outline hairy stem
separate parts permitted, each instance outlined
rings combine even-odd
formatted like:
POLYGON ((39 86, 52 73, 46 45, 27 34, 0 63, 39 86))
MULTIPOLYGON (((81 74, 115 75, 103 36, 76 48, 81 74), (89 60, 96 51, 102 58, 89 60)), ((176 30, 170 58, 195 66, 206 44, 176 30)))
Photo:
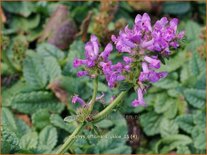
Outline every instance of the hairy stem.
POLYGON ((90 106, 90 114, 92 112, 96 99, 98 87, 98 76, 94 79, 94 83, 93 88, 94 86, 93 91, 93 95, 91 101, 89 102, 90 106))
POLYGON ((74 141, 76 137, 81 131, 85 125, 85 123, 81 123, 68 138, 65 142, 56 153, 57 154, 62 154, 69 149, 71 145, 74 141))
MULTIPOLYGON (((103 110, 101 112, 94 116, 91 122, 94 123, 96 123, 102 120, 109 114, 112 112, 113 108, 117 106, 127 93, 127 91, 122 91, 115 100, 111 103, 103 110)), ((56 153, 58 154, 62 154, 63 153, 68 149, 69 149, 73 142, 74 142, 75 138, 75 136, 77 136, 81 131, 86 124, 85 123, 81 123, 68 138, 66 141, 56 153)), ((98 83, 96 80, 98 79, 95 79, 95 82, 93 96, 91 102, 93 105, 95 102, 97 91, 98 86, 97 82, 98 83)))
POLYGON ((112 112, 113 108, 117 106, 127 93, 127 91, 122 91, 113 102, 109 104, 106 108, 99 113, 93 117, 92 123, 96 123, 102 120, 108 115, 112 112))

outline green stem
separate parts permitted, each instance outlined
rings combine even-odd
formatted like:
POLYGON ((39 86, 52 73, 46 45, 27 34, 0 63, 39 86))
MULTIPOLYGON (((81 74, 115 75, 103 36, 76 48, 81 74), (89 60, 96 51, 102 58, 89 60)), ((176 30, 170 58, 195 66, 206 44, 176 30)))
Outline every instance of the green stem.
POLYGON ((92 123, 96 123, 104 119, 107 115, 111 113, 114 107, 118 105, 123 98, 127 93, 127 91, 122 91, 116 99, 111 103, 103 110, 99 113, 93 117, 92 123))
POLYGON ((71 145, 74 141, 76 137, 80 132, 85 125, 85 123, 81 123, 68 138, 65 142, 56 153, 57 154, 62 154, 69 149, 71 145))
POLYGON ((91 101, 89 102, 90 106, 90 114, 92 112, 96 99, 98 87, 98 76, 94 79, 94 83, 93 94, 91 101))
MULTIPOLYGON (((116 99, 111 103, 103 110, 99 113, 93 117, 92 123, 96 123, 100 121, 106 117, 106 116, 112 112, 113 108, 117 106, 127 93, 127 91, 122 91, 116 99)), ((69 149, 73 142, 74 142, 75 138, 75 136, 77 136, 81 131, 85 125, 85 123, 83 123, 79 125, 75 130, 68 138, 66 141, 56 153, 58 154, 62 154, 63 153, 68 149, 69 149)), ((95 79, 93 96, 91 102, 93 105, 95 102, 97 92, 98 84, 97 84, 98 79, 95 79)))

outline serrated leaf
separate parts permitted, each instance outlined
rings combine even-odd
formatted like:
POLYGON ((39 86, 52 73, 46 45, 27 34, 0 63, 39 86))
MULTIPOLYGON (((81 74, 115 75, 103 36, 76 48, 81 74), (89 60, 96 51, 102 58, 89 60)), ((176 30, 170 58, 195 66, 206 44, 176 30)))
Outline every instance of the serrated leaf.
POLYGON ((64 130, 70 133, 75 130, 75 125, 71 123, 69 124, 65 122, 64 121, 60 116, 56 114, 52 114, 50 118, 51 123, 55 126, 64 130))
POLYGON ((162 119, 161 123, 160 124, 160 133, 163 138, 167 136, 173 135, 178 133, 178 126, 174 120, 164 119, 166 118, 162 119))
POLYGON ((24 17, 28 17, 32 12, 34 8, 34 4, 31 2, 22 1, 20 2, 3 2, 2 5, 5 10, 11 13, 13 13, 24 16, 24 17))
POLYGON ((187 146, 183 145, 179 146, 178 145, 176 153, 179 154, 191 154, 191 152, 187 146))
POLYGON ((190 11, 191 7, 190 2, 165 2, 163 6, 163 9, 164 13, 178 15, 188 13, 186 12, 190 11))
POLYGON ((198 149, 202 150, 206 149, 206 134, 205 127, 206 127, 204 123, 202 128, 202 126, 195 126, 193 129, 191 134, 192 134, 194 145, 196 149, 198 149))
POLYGON ((97 123, 96 122, 96 126, 100 128, 109 128, 115 124, 110 120, 105 119, 101 121, 97 123))
POLYGON ((204 112, 200 111, 196 111, 195 115, 194 113, 193 116, 193 120, 194 124, 201 126, 204 125, 205 127, 206 121, 206 120, 205 114, 206 115, 204 112))
POLYGON ((27 18, 24 18, 19 16, 15 16, 15 19, 13 16, 11 23, 11 28, 17 29, 17 30, 26 32, 30 31, 30 30, 35 28, 39 25, 40 21, 40 15, 38 14, 31 16, 27 18))
POLYGON ((53 45, 52 45, 48 43, 43 43, 39 45, 38 44, 37 50, 36 48, 38 54, 45 58, 46 57, 53 57, 57 59, 58 60, 62 60, 65 56, 63 52, 64 51, 62 51, 53 45))
POLYGON ((193 52, 192 53, 193 55, 190 61, 189 62, 189 68, 191 75, 197 76, 202 72, 206 70, 205 67, 205 61, 201 59, 199 55, 197 54, 199 53, 193 52))
POLYGON ((12 112, 7 108, 4 108, 3 106, 2 111, 2 125, 3 125, 10 129, 11 131, 15 132, 17 129, 16 123, 12 112))
POLYGON ((47 126, 40 132, 39 137, 39 144, 40 146, 44 146, 51 150, 54 148, 57 143, 57 131, 55 127, 51 126, 47 126))
POLYGON ((154 106, 155 110, 155 112, 160 113, 162 113, 168 110, 172 103, 173 104, 176 102, 172 99, 167 99, 170 97, 165 93, 160 93, 162 94, 158 94, 156 97, 154 106))
POLYGON ((32 115, 32 122, 34 126, 38 129, 42 129, 46 126, 50 124, 50 119, 49 121, 50 116, 49 111, 46 109, 41 109, 37 111, 32 115))
POLYGON ((144 114, 143 113, 140 117, 140 123, 143 128, 144 131, 146 135, 151 136, 158 134, 159 134, 160 130, 160 124, 162 119, 161 115, 159 115, 152 111, 149 112, 144 114))
POLYGON ((51 82, 55 80, 56 79, 61 76, 61 69, 56 59, 52 57, 46 57, 48 58, 44 58, 44 63, 45 69, 47 73, 49 78, 49 82, 51 82))
POLYGON ((156 147, 155 149, 156 153, 160 153, 163 154, 167 153, 172 150, 181 145, 186 145, 192 143, 192 139, 190 137, 183 135, 178 134, 174 135, 171 135, 166 137, 162 139, 157 142, 156 147))
POLYGON ((185 28, 186 34, 187 39, 190 40, 194 40, 198 39, 201 32, 201 27, 195 22, 191 20, 187 21, 185 28))
POLYGON ((196 108, 201 108, 205 105, 206 95, 206 91, 204 90, 196 89, 190 88, 192 89, 185 89, 184 91, 184 95, 187 100, 189 104, 196 108))
POLYGON ((176 121, 179 126, 179 128, 180 128, 186 132, 190 134, 191 133, 194 126, 193 121, 193 116, 189 114, 185 114, 185 115, 178 116, 176 119, 176 121))
POLYGON ((165 78, 167 79, 163 79, 156 83, 153 83, 153 85, 160 88, 167 89, 175 88, 179 87, 179 83, 175 80, 169 79, 171 78, 165 78))
MULTIPOLYGON (((7 126, 3 126, 3 130, 1 127, 1 137, 2 143, 7 143, 5 144, 9 145, 9 147, 11 151, 15 151, 15 150, 19 149, 19 139, 15 133, 16 132, 11 131, 7 126)), ((7 151, 9 151, 8 149, 7 151)))
POLYGON ((16 119, 17 131, 19 137, 21 137, 31 131, 30 127, 21 119, 16 119))
POLYGON ((19 111, 27 114, 31 114, 37 111, 37 110, 45 108, 52 112, 57 113, 59 113, 63 110, 64 106, 64 105, 59 102, 54 96, 51 92, 45 91, 34 91, 32 92, 20 93, 15 96, 14 97, 12 101, 12 106, 13 108, 18 110, 19 111))
POLYGON ((166 65, 162 65, 160 69, 158 70, 161 71, 165 71, 170 72, 174 71, 179 68, 187 61, 187 57, 185 51, 177 51, 178 53, 173 57, 170 58, 172 59, 166 60, 166 65))
POLYGON ((36 132, 32 132, 28 133, 23 136, 22 137, 20 140, 20 144, 19 144, 21 149, 29 149, 27 150, 31 149, 35 149, 37 146, 38 140, 38 136, 36 132))
POLYGON ((45 71, 42 57, 35 53, 31 52, 30 53, 25 59, 23 63, 23 74, 25 79, 27 83, 35 88, 44 88, 46 86, 47 82, 47 73, 45 71))

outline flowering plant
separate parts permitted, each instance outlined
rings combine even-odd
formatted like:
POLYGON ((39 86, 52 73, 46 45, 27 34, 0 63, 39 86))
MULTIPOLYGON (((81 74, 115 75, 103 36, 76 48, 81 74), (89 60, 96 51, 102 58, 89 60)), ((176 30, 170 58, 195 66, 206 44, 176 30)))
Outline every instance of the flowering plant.
POLYGON ((161 18, 160 20, 156 21, 154 25, 151 25, 151 20, 148 14, 144 13, 143 15, 137 15, 135 19, 132 29, 127 26, 119 32, 118 36, 112 35, 111 38, 111 42, 107 44, 102 51, 98 39, 95 35, 91 35, 90 40, 85 46, 85 59, 74 58, 73 65, 76 69, 82 66, 83 70, 77 72, 77 77, 87 76, 94 79, 94 89, 92 98, 88 103, 77 95, 72 97, 72 103, 79 103, 81 106, 77 112, 80 124, 56 153, 64 153, 70 146, 74 140, 74 138, 88 122, 95 123, 101 120, 113 110, 113 108, 117 106, 127 93, 132 86, 137 93, 137 98, 132 101, 131 105, 135 107, 138 106, 147 106, 147 104, 144 100, 144 94, 146 94, 151 82, 152 83, 158 82, 161 79, 166 77, 168 73, 164 71, 159 71, 159 70, 163 61, 164 64, 164 58, 170 58, 171 53, 171 49, 177 49, 179 46, 179 42, 184 36, 184 32, 177 32, 178 19, 175 18, 169 21, 166 17, 161 18), (98 78, 103 75, 104 76, 110 89, 118 87, 123 83, 127 86, 106 108, 94 116, 91 116, 95 102, 104 96, 97 97, 98 83, 98 78), (118 52, 122 57, 121 61, 114 63, 110 58, 111 52, 118 52), (113 46, 113 45, 115 45, 115 50, 113 46))

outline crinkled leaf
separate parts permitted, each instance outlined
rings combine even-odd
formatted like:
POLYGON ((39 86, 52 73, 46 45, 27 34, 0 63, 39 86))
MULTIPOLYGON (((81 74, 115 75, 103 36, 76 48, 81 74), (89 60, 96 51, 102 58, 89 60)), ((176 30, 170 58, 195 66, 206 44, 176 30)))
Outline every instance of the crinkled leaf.
POLYGON ((189 137, 184 135, 176 134, 174 135, 172 135, 165 137, 157 142, 155 150, 156 150, 156 153, 160 153, 164 154, 167 153, 172 150, 181 145, 186 145, 192 143, 192 139, 189 137))
POLYGON ((24 61, 23 66, 23 71, 24 77, 27 83, 35 88, 44 88, 46 86, 47 82, 47 72, 45 71, 42 57, 35 53, 31 52, 29 54, 24 61))
POLYGON ((37 111, 37 110, 45 108, 52 112, 59 113, 63 110, 64 106, 64 105, 59 102, 54 96, 51 92, 45 91, 32 91, 34 92, 20 93, 15 96, 14 97, 12 101, 12 107, 17 110, 24 113, 31 114, 37 111))
POLYGON ((160 130, 160 124, 162 119, 161 115, 159 115, 152 111, 149 112, 144 114, 143 113, 140 117, 140 123, 143 128, 144 131, 146 135, 151 136, 158 134, 159 134, 160 130))
POLYGON ((39 137, 39 145, 41 146, 45 146, 51 150, 54 148, 57 143, 57 131, 55 127, 51 126, 47 126, 40 132, 39 137))
POLYGON ((20 141, 20 145, 19 143, 21 149, 29 149, 27 150, 31 149, 35 149, 37 147, 38 139, 38 134, 35 132, 30 132, 21 137, 20 141))
POLYGON ((186 12, 190 11, 191 7, 190 2, 165 2, 163 6, 163 9, 164 13, 178 15, 188 13, 186 12))
POLYGON ((191 105, 196 108, 201 108, 205 105, 206 95, 206 91, 204 90, 196 89, 190 88, 192 89, 185 89, 184 91, 184 95, 187 100, 189 103, 191 105))
POLYGON ((52 114, 50 117, 50 121, 54 126, 62 129, 70 133, 74 131, 75 129, 75 125, 71 123, 69 124, 65 122, 64 121, 60 116, 56 114, 52 114))
POLYGON ((162 119, 161 123, 160 124, 160 133, 163 138, 167 136, 173 135, 178 133, 178 126, 174 120, 164 119, 166 118, 162 119))
POLYGON ((64 55, 63 51, 62 51, 53 45, 52 45, 48 43, 43 43, 39 45, 38 45, 37 49, 37 53, 43 57, 53 57, 57 59, 58 60, 59 60, 63 59, 65 55, 64 55))
POLYGON ((184 114, 186 115, 181 115, 176 118, 176 121, 179 126, 179 128, 180 128, 186 132, 190 134, 191 133, 194 126, 193 121, 193 116, 190 114, 184 114))
POLYGON ((50 119, 49 121, 50 116, 49 111, 46 109, 41 109, 37 111, 32 115, 32 122, 34 126, 38 129, 42 129, 46 126, 50 124, 50 119))
POLYGON ((45 58, 44 59, 44 63, 45 69, 48 75, 49 79, 50 82, 54 81, 56 79, 61 76, 61 69, 56 59, 52 57, 47 57, 45 58))

